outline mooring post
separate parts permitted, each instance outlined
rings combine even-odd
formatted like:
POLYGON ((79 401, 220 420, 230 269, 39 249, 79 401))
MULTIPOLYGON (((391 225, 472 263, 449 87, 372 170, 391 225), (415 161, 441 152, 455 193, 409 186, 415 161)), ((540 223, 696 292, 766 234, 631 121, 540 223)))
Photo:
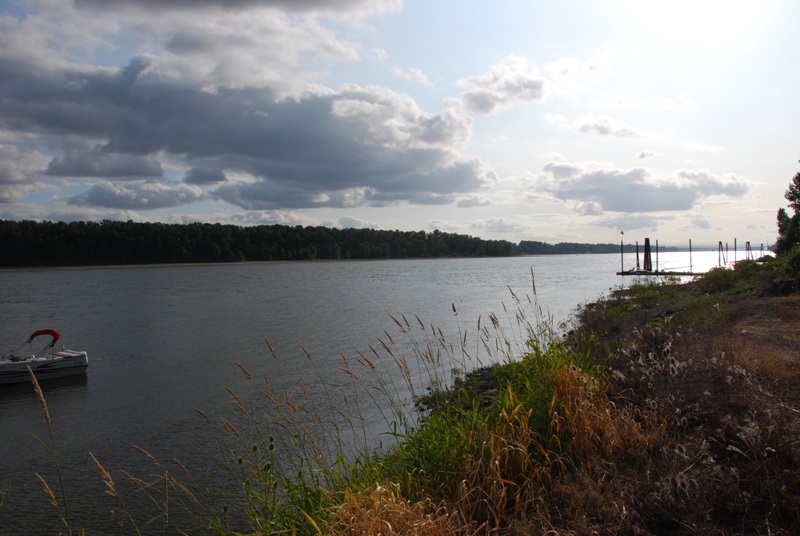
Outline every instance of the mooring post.
POLYGON ((650 239, 645 237, 644 250, 644 270, 650 272, 652 271, 651 250, 650 239))
POLYGON ((692 255, 692 242, 690 238, 689 240, 689 245, 690 265, 690 269, 689 271, 690 275, 693 274, 692 255))
POLYGON ((624 231, 620 231, 621 238, 620 245, 621 265, 621 267, 620 272, 624 272, 624 247, 623 245, 624 231))

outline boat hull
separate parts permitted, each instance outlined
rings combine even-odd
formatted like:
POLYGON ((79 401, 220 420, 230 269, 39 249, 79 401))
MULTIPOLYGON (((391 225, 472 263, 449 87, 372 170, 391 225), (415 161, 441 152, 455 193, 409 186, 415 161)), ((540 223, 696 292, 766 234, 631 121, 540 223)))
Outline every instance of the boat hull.
POLYGON ((37 359, 30 359, 14 360, 10 358, 3 358, 0 362, 0 385, 29 382, 31 381, 28 366, 33 371, 38 381, 53 379, 77 375, 86 374, 88 366, 88 357, 85 351, 62 350, 37 359))

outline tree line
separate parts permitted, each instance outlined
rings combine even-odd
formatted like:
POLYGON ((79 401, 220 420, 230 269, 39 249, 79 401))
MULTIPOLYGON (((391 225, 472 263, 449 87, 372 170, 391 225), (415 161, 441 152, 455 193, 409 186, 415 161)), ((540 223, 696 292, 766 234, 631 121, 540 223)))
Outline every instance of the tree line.
MULTIPOLYGON (((518 245, 504 240, 486 240, 466 235, 440 232, 358 229, 340 229, 314 226, 263 225, 246 227, 231 225, 198 223, 178 224, 111 221, 49 222, 0 220, 0 267, 116 265, 129 264, 317 260, 428 258, 449 257, 498 257, 525 255, 618 253, 620 246, 615 244, 558 243, 552 244, 536 241, 521 241, 518 245)), ((634 246, 625 244, 625 252, 634 252, 634 246)))
MULTIPOLYGON (((515 255, 545 255, 568 254, 595 254, 620 253, 620 245, 611 243, 603 244, 574 243, 566 242, 554 244, 550 244, 538 241, 522 241, 515 246, 513 251, 515 255)), ((623 248, 623 252, 630 253, 635 252, 637 247, 635 244, 625 244, 623 248)), ((675 247, 669 247, 659 246, 659 251, 678 251, 675 247)), ((644 245, 642 242, 639 246, 643 252, 644 245)))
POLYGON ((369 229, 339 229, 316 226, 263 225, 248 227, 206 223, 177 224, 110 221, 94 222, 48 222, 0 220, 0 265, 7 267, 219 262, 410 258, 512 256, 513 243, 501 240, 485 240, 471 236, 434 231, 388 231, 369 229))

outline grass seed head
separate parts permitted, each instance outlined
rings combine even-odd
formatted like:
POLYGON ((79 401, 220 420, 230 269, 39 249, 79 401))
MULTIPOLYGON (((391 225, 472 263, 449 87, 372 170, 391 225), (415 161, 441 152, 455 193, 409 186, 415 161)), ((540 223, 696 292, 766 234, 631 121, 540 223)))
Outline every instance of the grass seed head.
POLYGON ((30 366, 27 367, 27 368, 33 384, 34 386, 34 390, 40 405, 41 411, 48 425, 51 425, 51 420, 45 399, 40 388, 37 380, 30 366))

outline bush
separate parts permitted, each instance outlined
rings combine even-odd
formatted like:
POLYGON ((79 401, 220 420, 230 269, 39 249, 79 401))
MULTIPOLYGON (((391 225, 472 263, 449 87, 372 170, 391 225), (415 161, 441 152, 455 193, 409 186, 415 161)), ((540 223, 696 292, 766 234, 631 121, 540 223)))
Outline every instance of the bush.
POLYGON ((787 253, 779 258, 780 262, 779 262, 782 275, 787 279, 792 279, 800 277, 800 243, 793 246, 787 253))
POLYGON ((732 288, 738 279, 738 275, 735 271, 721 267, 715 267, 699 277, 697 283, 702 292, 707 293, 711 293, 723 291, 732 288))

